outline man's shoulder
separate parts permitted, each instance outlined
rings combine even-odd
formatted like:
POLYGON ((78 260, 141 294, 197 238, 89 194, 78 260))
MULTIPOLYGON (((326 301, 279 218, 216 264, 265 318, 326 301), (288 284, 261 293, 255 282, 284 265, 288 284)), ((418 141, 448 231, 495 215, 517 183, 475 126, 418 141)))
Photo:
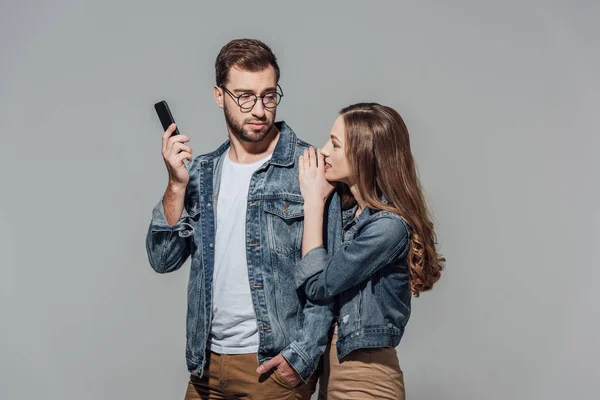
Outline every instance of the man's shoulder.
POLYGON ((282 120, 277 123, 279 128, 282 133, 291 135, 295 140, 295 150, 298 155, 302 153, 306 149, 312 146, 312 145, 304 140, 298 136, 295 132, 286 122, 282 120))
POLYGON ((302 155, 306 149, 311 148, 309 147, 314 147, 313 145, 300 138, 297 138, 297 141, 295 151, 295 159, 297 162, 298 157, 302 155))
POLYGON ((302 150, 303 151, 308 148, 312 146, 313 145, 309 143, 302 139, 298 137, 297 140, 297 148, 302 150))
POLYGON ((230 144, 230 140, 227 140, 216 149, 210 152, 198 155, 194 157, 192 163, 196 164, 200 163, 204 161, 209 161, 217 158, 221 156, 226 151, 230 144))

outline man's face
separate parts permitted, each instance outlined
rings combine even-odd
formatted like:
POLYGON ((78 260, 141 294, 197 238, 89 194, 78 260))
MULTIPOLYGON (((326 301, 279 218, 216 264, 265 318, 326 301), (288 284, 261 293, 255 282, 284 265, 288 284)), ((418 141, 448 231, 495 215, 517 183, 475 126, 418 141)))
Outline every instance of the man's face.
MULTIPOLYGON (((241 141, 250 142, 258 142, 264 139, 273 129, 276 113, 276 108, 265 108, 261 97, 250 110, 244 110, 238 105, 238 101, 229 94, 222 88, 214 87, 215 99, 218 105, 223 108, 228 129, 241 141)), ((274 67, 270 66, 259 72, 250 72, 238 69, 234 67, 229 71, 228 78, 224 85, 233 95, 238 96, 246 94, 252 94, 260 96, 277 91, 276 75, 274 67)))

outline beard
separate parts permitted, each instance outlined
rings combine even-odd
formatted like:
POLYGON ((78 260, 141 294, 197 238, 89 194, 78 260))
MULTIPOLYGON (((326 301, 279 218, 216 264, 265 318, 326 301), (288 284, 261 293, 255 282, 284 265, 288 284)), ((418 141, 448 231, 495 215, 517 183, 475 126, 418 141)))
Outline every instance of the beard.
POLYGON ((273 113, 273 120, 269 121, 266 114, 260 119, 251 116, 251 117, 245 119, 241 122, 236 121, 227 106, 224 106, 224 112, 226 123, 229 129, 240 141, 251 142, 261 142, 273 129, 274 125, 273 121, 275 117, 273 113), (254 121, 265 123, 265 126, 259 130, 255 130, 244 124, 254 121))

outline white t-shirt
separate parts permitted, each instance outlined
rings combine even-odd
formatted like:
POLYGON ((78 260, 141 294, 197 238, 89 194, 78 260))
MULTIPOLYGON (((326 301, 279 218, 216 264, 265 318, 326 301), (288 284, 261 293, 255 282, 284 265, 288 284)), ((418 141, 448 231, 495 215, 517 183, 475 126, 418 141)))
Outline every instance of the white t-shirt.
POLYGON ((210 351, 221 354, 244 354, 257 352, 259 340, 255 313, 251 297, 246 254, 246 225, 247 197, 250 181, 254 172, 272 156, 270 155, 251 164, 240 164, 229 159, 229 149, 224 158, 221 175, 220 187, 217 202, 217 215, 215 249, 215 261, 213 279, 213 314, 210 341, 210 351))

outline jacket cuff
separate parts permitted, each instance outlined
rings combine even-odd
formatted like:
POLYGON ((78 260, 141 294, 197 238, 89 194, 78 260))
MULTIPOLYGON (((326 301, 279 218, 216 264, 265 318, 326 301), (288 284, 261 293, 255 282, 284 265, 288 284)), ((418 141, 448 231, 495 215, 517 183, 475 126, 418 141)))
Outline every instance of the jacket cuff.
POLYGON ((299 375, 303 382, 307 383, 314 372, 318 364, 318 360, 312 360, 311 357, 297 346, 296 342, 292 342, 289 346, 282 350, 280 354, 283 356, 290 365, 299 375))
POLYGON ((322 245, 309 251, 302 260, 297 263, 297 267, 294 272, 294 277, 296 289, 300 288, 304 283, 304 282, 317 273, 321 272, 324 268, 329 257, 328 253, 322 245))
POLYGON ((194 230, 193 226, 191 224, 187 223, 189 215, 184 207, 180 220, 175 225, 171 226, 167 222, 164 212, 164 210, 162 198, 155 207, 154 206, 150 227, 151 233, 160 232, 178 232, 180 237, 187 237, 193 234, 194 230))

